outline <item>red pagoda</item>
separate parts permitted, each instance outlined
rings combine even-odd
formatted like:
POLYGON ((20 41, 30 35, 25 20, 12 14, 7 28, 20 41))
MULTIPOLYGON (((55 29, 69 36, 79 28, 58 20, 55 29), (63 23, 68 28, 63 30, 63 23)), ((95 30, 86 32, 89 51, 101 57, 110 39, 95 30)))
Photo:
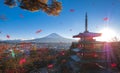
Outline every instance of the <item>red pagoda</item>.
POLYGON ((99 42, 92 38, 96 37, 101 36, 101 33, 97 33, 91 32, 88 31, 88 23, 87 14, 86 12, 85 19, 85 31, 83 33, 79 33, 78 35, 73 36, 73 38, 80 38, 80 39, 76 44, 76 46, 73 42, 72 44, 71 53, 72 54, 79 56, 80 60, 80 69, 79 67, 80 71, 78 72, 83 73, 108 73, 106 67, 107 69, 108 60, 105 59, 107 58, 106 53, 107 53, 105 49, 104 51, 103 48, 104 42, 99 42), (102 46, 99 45, 103 44, 102 45, 102 46))

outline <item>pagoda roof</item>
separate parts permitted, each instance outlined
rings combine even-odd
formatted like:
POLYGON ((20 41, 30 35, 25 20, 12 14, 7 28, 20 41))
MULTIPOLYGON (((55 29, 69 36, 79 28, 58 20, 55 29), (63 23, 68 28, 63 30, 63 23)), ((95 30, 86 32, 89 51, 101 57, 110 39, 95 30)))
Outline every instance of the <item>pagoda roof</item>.
POLYGON ((84 33, 80 33, 77 35, 73 36, 73 38, 77 38, 84 37, 96 37, 101 36, 101 33, 97 33, 89 32, 82 32, 84 33))
POLYGON ((78 48, 74 48, 74 49, 71 50, 75 52, 80 52, 82 50, 78 48))
POLYGON ((100 63, 111 62, 108 60, 104 60, 100 59, 102 60, 99 59, 94 60, 96 59, 93 60, 88 60, 90 59, 86 60, 81 59, 80 62, 83 63, 100 63))
POLYGON ((81 61, 80 60, 80 59, 77 55, 74 55, 70 56, 71 59, 77 62, 81 61))
POLYGON ((97 53, 101 53, 106 52, 108 51, 102 50, 92 50, 82 49, 78 52, 90 53, 96 52, 97 53))

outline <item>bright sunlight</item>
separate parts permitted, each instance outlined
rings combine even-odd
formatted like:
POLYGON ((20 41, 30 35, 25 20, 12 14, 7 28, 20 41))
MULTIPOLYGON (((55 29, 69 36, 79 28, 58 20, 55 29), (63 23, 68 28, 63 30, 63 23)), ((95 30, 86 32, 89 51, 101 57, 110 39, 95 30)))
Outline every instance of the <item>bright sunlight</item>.
POLYGON ((103 34, 101 36, 96 38, 97 41, 104 41, 108 42, 113 41, 111 40, 115 37, 115 33, 112 29, 108 28, 105 28, 103 29, 99 32, 103 34))

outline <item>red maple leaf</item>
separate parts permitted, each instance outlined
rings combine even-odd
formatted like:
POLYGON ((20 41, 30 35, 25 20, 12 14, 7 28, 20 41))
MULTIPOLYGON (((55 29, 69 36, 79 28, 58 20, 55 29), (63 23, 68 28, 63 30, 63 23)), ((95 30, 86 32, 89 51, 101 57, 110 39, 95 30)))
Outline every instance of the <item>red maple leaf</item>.
POLYGON ((74 9, 70 9, 70 12, 74 12, 75 10, 74 9))
POLYGON ((24 15, 22 14, 18 15, 22 18, 24 18, 24 15))
POLYGON ((38 33, 42 32, 41 28, 40 30, 37 30, 36 33, 38 33))
POLYGON ((10 36, 8 35, 5 36, 8 38, 10 38, 10 36))
POLYGON ((102 20, 107 21, 110 19, 107 17, 106 17, 102 20))

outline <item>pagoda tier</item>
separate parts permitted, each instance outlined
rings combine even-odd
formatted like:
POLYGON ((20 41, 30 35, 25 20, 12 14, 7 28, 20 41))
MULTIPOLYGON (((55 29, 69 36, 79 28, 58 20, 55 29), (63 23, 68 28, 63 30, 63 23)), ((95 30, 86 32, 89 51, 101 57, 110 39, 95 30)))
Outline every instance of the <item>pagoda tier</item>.
POLYGON ((100 53, 109 52, 105 50, 98 50, 100 49, 94 50, 96 49, 92 50, 84 49, 75 48, 71 50, 75 52, 79 52, 90 53, 94 53, 92 52, 100 53))
POLYGON ((88 29, 88 23, 87 14, 86 12, 85 21, 85 31, 83 33, 79 33, 78 35, 73 36, 73 38, 84 38, 89 37, 90 38, 91 36, 92 40, 94 36, 95 37, 101 36, 101 33, 97 33, 89 32, 88 29))
POLYGON ((101 36, 101 33, 97 33, 89 32, 83 32, 85 33, 80 33, 77 35, 73 36, 73 38, 78 38, 91 37, 96 37, 101 36))

